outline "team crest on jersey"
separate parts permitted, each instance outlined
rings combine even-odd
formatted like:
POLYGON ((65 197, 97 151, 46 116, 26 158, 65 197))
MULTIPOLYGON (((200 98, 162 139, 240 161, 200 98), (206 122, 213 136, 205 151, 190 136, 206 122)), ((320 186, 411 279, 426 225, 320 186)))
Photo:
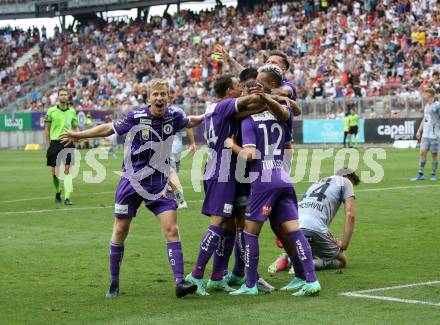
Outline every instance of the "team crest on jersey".
POLYGON ((146 127, 146 128, 141 129, 141 135, 143 140, 148 140, 149 138, 150 131, 150 127, 146 127))
POLYGON ((164 133, 168 135, 172 133, 173 132, 173 128, 171 124, 166 124, 165 126, 164 124, 163 131, 164 133))
POLYGON ((72 119, 67 119, 66 123, 69 127, 72 123, 72 119))
POLYGON ((265 217, 268 217, 270 215, 272 208, 272 206, 270 205, 263 205, 261 211, 261 215, 265 217))

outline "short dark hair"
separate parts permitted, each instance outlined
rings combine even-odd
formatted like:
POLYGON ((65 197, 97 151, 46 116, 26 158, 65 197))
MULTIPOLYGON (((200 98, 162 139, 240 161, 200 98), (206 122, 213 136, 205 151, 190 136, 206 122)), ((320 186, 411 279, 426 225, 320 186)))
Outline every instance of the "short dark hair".
POLYGON ((68 89, 65 87, 59 87, 58 92, 57 91, 58 95, 61 91, 65 91, 65 92, 69 93, 68 89))
POLYGON ((216 79, 215 83, 214 84, 214 90, 217 96, 222 98, 226 96, 226 91, 227 93, 228 88, 232 88, 233 84, 232 77, 233 79, 233 75, 229 74, 225 74, 227 75, 223 75, 216 79))
POLYGON ((288 57, 285 53, 279 50, 274 50, 270 52, 269 51, 269 56, 277 56, 282 58, 284 63, 286 65, 286 69, 287 71, 290 67, 290 65, 288 57))
POLYGON ((359 177, 355 172, 354 170, 348 167, 343 167, 336 172, 336 175, 348 178, 353 184, 357 186, 360 182, 360 178, 359 177))
POLYGON ((258 73, 257 69, 253 68, 246 68, 240 73, 239 77, 239 81, 242 83, 243 83, 251 79, 256 79, 258 73))

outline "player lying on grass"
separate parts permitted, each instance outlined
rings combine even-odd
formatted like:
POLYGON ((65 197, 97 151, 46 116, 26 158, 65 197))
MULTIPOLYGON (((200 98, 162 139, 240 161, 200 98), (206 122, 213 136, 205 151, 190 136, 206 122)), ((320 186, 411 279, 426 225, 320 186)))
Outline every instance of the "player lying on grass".
MULTIPOLYGON (((355 197, 353 187, 360 183, 360 179, 352 169, 348 168, 342 168, 333 176, 327 177, 322 179, 310 186, 299 202, 299 221, 301 229, 311 245, 314 258, 315 270, 333 269, 344 268, 347 264, 347 258, 344 252, 348 247, 350 243, 355 223, 355 197), (335 216, 342 202, 345 204, 345 220, 343 236, 341 241, 335 240, 331 234, 328 228, 335 216)), ((288 269, 289 261, 287 254, 282 254, 276 261, 269 266, 269 274, 288 269)), ((278 245, 289 250, 288 245, 283 239, 278 245)), ((294 272, 297 273, 298 266, 294 263, 294 272)), ((290 286, 287 286, 283 289, 288 290, 290 286)))
POLYGON ((183 129, 193 127, 203 122, 203 116, 186 116, 181 109, 168 106, 170 98, 167 80, 155 79, 149 83, 149 106, 130 112, 125 116, 111 123, 103 124, 82 132, 73 132, 67 131, 59 137, 64 144, 84 138, 105 137, 115 133, 119 135, 126 135, 125 149, 126 153, 123 166, 123 173, 116 192, 115 201, 115 218, 110 245, 110 265, 111 283, 106 296, 110 298, 117 297, 119 292, 119 278, 120 268, 124 253, 124 242, 128 235, 131 222, 142 202, 151 211, 155 214, 159 221, 166 241, 167 256, 174 275, 176 287, 176 297, 182 297, 196 291, 197 287, 184 281, 184 266, 183 255, 176 217, 176 202, 174 198, 165 196, 164 191, 167 183, 169 172, 169 164, 173 135, 183 129))

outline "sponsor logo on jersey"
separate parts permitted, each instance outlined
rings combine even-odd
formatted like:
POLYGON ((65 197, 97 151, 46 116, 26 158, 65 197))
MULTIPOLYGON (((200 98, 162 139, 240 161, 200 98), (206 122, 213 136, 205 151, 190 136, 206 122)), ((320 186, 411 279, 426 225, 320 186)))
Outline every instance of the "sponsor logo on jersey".
POLYGON ((139 124, 151 125, 152 122, 151 119, 141 118, 140 117, 139 124))
POLYGON ((232 212, 233 207, 232 204, 225 203, 224 206, 223 212, 227 214, 231 214, 232 212))
POLYGON ((379 125, 377 129, 377 131, 379 135, 383 135, 390 136, 391 139, 398 140, 406 140, 413 139, 413 138, 415 131, 415 121, 405 121, 404 124, 396 125, 379 125))
POLYGON ((149 114, 147 113, 135 113, 134 116, 135 119, 145 117, 149 117, 149 114))

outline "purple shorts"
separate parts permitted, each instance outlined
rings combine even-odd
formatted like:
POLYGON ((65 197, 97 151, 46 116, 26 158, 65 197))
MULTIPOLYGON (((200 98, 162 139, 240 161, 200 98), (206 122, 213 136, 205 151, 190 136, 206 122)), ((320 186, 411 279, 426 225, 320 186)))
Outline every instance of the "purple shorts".
POLYGON ((115 218, 132 218, 136 217, 137 210, 142 202, 144 201, 147 208, 156 215, 169 210, 177 210, 177 205, 175 199, 171 196, 163 196, 155 200, 147 200, 140 195, 135 190, 130 184, 130 182, 124 178, 123 177, 118 185, 115 197, 115 218))
POLYGON ((202 213, 208 216, 219 216, 227 218, 231 218, 233 216, 232 213, 235 200, 235 182, 221 182, 210 180, 204 180, 204 186, 205 198, 202 207, 202 213))
POLYGON ((248 183, 242 183, 236 182, 236 192, 235 207, 238 208, 242 208, 246 207, 247 202, 250 194, 250 184, 248 183))
POLYGON ((266 221, 268 218, 280 224, 289 221, 298 219, 298 213, 296 193, 293 187, 286 187, 273 190, 267 192, 251 193, 248 200, 245 216, 246 221, 247 220, 262 222, 266 221))

